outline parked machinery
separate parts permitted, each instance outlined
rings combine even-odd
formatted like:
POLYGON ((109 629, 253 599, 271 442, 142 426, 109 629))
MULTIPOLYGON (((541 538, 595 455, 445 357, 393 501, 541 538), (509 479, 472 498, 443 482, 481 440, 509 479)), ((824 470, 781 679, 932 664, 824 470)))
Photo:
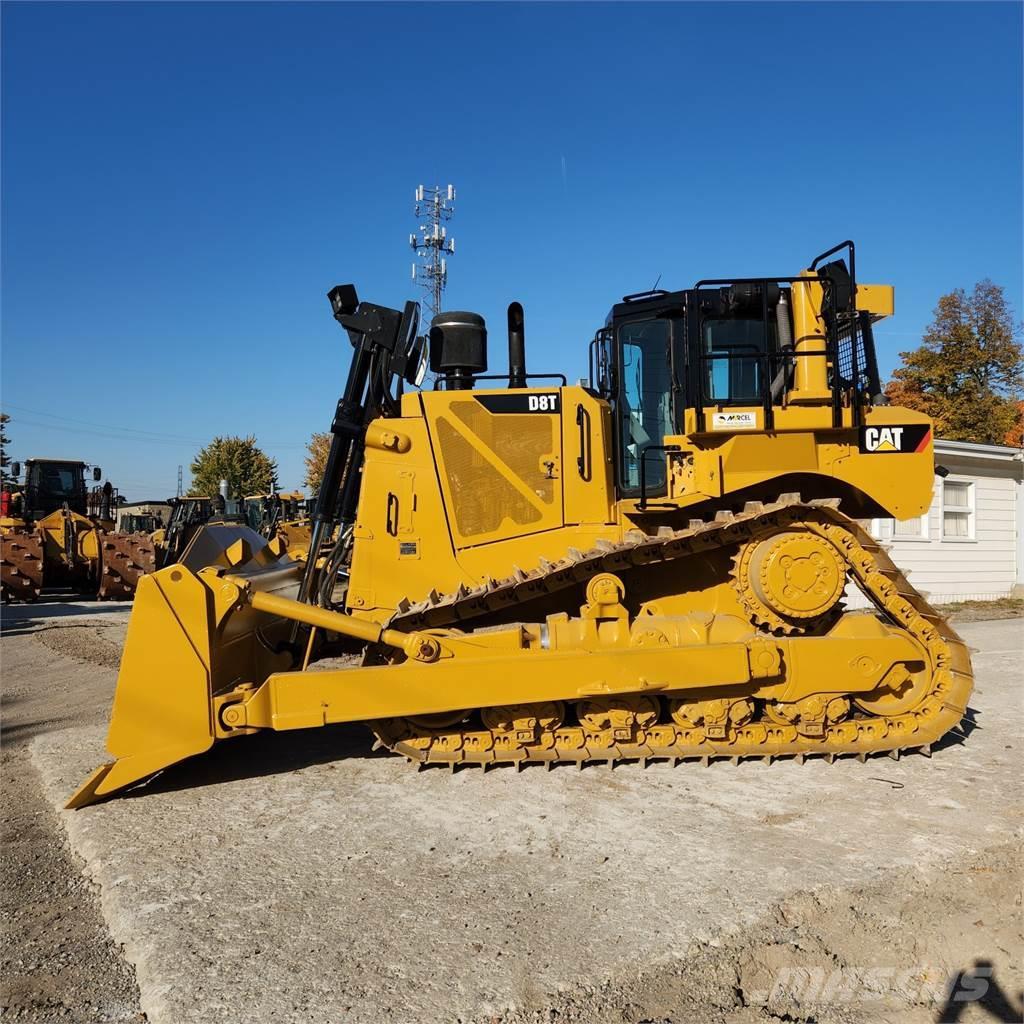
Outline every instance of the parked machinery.
POLYGON ((302 492, 294 491, 249 496, 244 499, 245 520, 250 527, 268 540, 279 538, 285 549, 292 558, 304 561, 308 554, 311 528, 311 513, 309 501, 302 492))
POLYGON ((87 779, 68 805, 80 807, 225 740, 258 732, 364 721, 382 745, 421 765, 570 763, 759 757, 765 759, 924 752, 962 719, 973 684, 967 647, 857 522, 872 516, 917 517, 929 506, 933 484, 932 432, 926 416, 884 402, 875 365, 872 324, 893 310, 893 288, 856 282, 854 243, 845 241, 792 275, 705 280, 686 290, 645 292, 616 303, 590 346, 590 386, 537 386, 544 376, 526 373, 522 308, 510 305, 508 383, 491 386, 484 320, 473 313, 441 313, 429 330, 430 365, 439 378, 434 389, 402 394, 403 382, 417 382, 427 340, 418 337, 416 304, 399 311, 359 300, 352 285, 331 290, 332 311, 354 345, 347 382, 331 425, 332 444, 313 520, 311 548, 338 529, 330 558, 297 563, 244 525, 224 525, 175 564, 141 580, 121 666, 107 744, 115 759, 87 779), (867 597, 868 611, 847 611, 843 594, 851 585, 867 597), (325 660, 353 649, 363 654, 359 668, 325 660))
MULTIPOLYGON (((12 464, 13 480, 9 490, 4 490, 0 515, 0 581, 4 601, 35 601, 45 585, 70 587, 83 592, 94 592, 102 599, 123 599, 133 595, 139 576, 154 568, 152 545, 143 534, 117 533, 114 529, 117 493, 109 482, 89 488, 87 482, 88 465, 78 460, 27 459, 23 484, 16 483, 22 471, 19 463, 12 464)), ((98 482, 103 477, 99 467, 92 467, 92 480, 98 482)))

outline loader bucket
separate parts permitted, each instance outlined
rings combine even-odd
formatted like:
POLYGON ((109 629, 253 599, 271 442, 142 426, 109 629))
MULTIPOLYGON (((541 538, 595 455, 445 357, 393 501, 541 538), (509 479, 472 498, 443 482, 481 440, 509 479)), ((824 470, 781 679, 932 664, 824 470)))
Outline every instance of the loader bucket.
POLYGON ((283 639, 287 629, 281 621, 248 607, 237 609, 218 601, 218 587, 194 571, 196 561, 223 566, 258 590, 289 596, 298 588, 299 569, 290 558, 275 555, 264 539, 246 526, 207 526, 189 549, 197 551, 192 568, 182 562, 141 578, 132 611, 116 687, 106 749, 116 759, 95 770, 68 801, 67 808, 82 807, 213 746, 215 735, 212 702, 214 695, 244 679, 257 684, 270 673, 290 666, 290 655, 272 653, 275 640, 283 639))

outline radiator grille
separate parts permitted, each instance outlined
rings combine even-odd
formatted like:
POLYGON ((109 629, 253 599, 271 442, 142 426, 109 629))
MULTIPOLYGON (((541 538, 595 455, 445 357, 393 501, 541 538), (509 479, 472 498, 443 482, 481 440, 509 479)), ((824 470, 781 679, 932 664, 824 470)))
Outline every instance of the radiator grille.
POLYGON ((513 526, 512 533, 522 532, 513 528, 538 524, 544 517, 543 505, 554 505, 555 483, 542 462, 555 460, 558 418, 539 415, 491 414, 476 401, 452 402, 450 412, 461 422, 463 432, 471 431, 494 456, 490 458, 473 447, 443 415, 437 418, 437 434, 453 507, 452 512, 458 532, 465 538, 498 532, 509 519, 513 526), (536 499, 531 500, 506 477, 498 463, 503 463, 536 499))

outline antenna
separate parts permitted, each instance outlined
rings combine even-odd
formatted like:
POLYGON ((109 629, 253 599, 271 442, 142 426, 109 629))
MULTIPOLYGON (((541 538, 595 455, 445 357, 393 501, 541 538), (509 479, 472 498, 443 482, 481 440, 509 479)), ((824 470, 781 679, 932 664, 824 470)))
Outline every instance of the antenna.
POLYGON ((441 312, 442 296, 447 283, 447 266, 445 257, 455 253, 455 239, 448 236, 445 224, 453 216, 456 193, 455 187, 449 183, 445 189, 438 185, 430 186, 418 185, 414 194, 415 201, 414 214, 420 222, 417 232, 410 235, 410 245, 417 258, 412 267, 412 277, 427 293, 426 304, 433 316, 441 312))

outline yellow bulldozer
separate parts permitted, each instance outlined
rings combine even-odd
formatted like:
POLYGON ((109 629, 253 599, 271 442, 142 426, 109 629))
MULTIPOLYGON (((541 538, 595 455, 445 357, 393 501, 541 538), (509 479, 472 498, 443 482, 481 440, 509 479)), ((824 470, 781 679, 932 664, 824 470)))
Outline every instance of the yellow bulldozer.
POLYGON ((269 541, 279 538, 292 558, 304 561, 308 555, 312 527, 310 501, 301 491, 276 491, 268 494, 246 496, 243 501, 245 519, 249 526, 269 541))
POLYGON ((590 345, 590 378, 581 384, 525 371, 523 308, 508 307, 508 378, 489 375, 486 326, 473 312, 441 313, 420 337, 416 304, 397 310, 359 300, 351 284, 329 292, 333 313, 354 346, 347 381, 331 424, 332 444, 313 519, 311 549, 336 532, 328 557, 299 564, 243 524, 207 527, 180 562, 141 579, 127 635, 107 742, 113 761, 98 768, 71 798, 69 807, 101 799, 219 743, 257 733, 362 721, 391 750, 418 764, 508 766, 758 758, 770 760, 926 752, 964 716, 973 682, 968 650, 859 522, 870 517, 916 518, 929 507, 933 484, 932 427, 926 416, 887 404, 880 387, 871 325, 893 311, 893 288, 857 282, 854 243, 844 241, 791 275, 702 280, 689 289, 631 294, 615 305, 590 345), (436 379, 433 389, 404 390, 421 381, 427 355, 436 379), (865 608, 846 606, 855 591, 865 608))

